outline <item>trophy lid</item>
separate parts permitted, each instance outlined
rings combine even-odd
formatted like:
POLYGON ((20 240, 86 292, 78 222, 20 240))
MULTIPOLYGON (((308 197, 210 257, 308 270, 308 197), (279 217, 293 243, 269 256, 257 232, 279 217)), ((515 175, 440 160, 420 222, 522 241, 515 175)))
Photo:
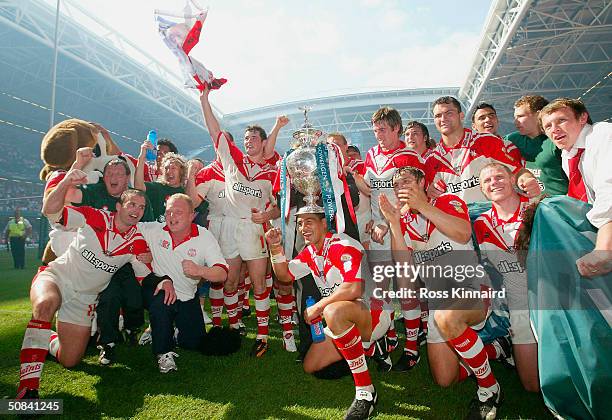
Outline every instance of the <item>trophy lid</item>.
POLYGON ((309 106, 299 107, 302 112, 303 110, 304 118, 304 122, 301 128, 293 133, 293 138, 297 140, 298 144, 301 146, 308 146, 312 147, 319 143, 319 139, 323 133, 322 131, 314 128, 308 119, 308 112, 313 108, 309 106))

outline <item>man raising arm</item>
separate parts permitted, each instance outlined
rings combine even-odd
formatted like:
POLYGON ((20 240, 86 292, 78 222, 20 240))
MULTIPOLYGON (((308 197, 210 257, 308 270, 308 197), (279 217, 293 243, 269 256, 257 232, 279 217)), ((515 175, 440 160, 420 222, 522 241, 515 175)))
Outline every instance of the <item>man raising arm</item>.
POLYGON ((64 367, 73 367, 81 360, 89 340, 92 319, 95 311, 99 293, 107 287, 113 274, 126 263, 131 262, 139 280, 150 272, 143 264, 137 261, 135 255, 146 249, 146 244, 135 226, 144 213, 145 199, 141 192, 134 190, 125 191, 116 206, 116 214, 86 206, 82 207, 64 206, 65 194, 72 188, 85 182, 86 176, 81 170, 70 170, 45 202, 43 212, 49 219, 70 229, 78 229, 75 239, 64 254, 39 271, 32 283, 30 294, 33 311, 32 318, 27 327, 20 356, 21 370, 18 398, 37 398, 40 378, 45 357, 49 351, 64 367), (51 332, 51 321, 57 311, 57 333, 51 332))

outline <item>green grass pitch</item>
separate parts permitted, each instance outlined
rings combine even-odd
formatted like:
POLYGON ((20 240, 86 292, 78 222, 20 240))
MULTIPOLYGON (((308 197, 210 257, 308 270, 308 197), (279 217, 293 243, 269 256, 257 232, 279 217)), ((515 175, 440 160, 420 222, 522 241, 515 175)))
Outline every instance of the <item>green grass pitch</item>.
MULTIPOLYGON (((197 353, 179 349, 178 371, 165 375, 159 373, 150 346, 134 348, 120 345, 117 352, 118 362, 109 367, 101 367, 97 362, 98 353, 95 348, 90 348, 83 362, 75 368, 68 370, 51 361, 45 364, 41 385, 41 398, 62 398, 64 403, 64 417, 90 419, 128 418, 191 419, 341 419, 355 395, 351 377, 335 381, 322 381, 302 372, 301 365, 295 362, 295 354, 283 351, 279 326, 274 320, 276 308, 272 305, 270 349, 262 359, 254 359, 247 355, 255 337, 255 316, 245 319, 249 333, 239 353, 226 357, 207 357, 197 353)), ((468 405, 476 390, 476 382, 469 380, 444 390, 434 384, 428 369, 425 351, 422 347, 423 356, 418 366, 409 373, 378 373, 372 365, 371 373, 380 398, 374 419, 456 419, 465 417, 468 405)), ((13 270, 9 253, 3 248, 0 252, 0 397, 14 397, 18 380, 20 350, 24 329, 30 317, 29 286, 36 269, 35 251, 29 251, 27 270, 13 270)), ((493 369, 504 390, 505 400, 499 412, 499 418, 518 419, 534 419, 551 418, 540 396, 524 392, 516 374, 493 361, 493 369)), ((400 355, 397 350, 394 359, 400 355)))

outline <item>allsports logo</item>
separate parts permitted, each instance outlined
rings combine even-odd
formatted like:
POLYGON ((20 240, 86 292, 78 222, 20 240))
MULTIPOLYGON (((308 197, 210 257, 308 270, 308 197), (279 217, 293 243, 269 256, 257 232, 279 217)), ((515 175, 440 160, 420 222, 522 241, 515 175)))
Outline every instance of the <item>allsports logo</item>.
POLYGON ((97 258, 93 252, 85 249, 82 253, 82 256, 97 269, 102 270, 111 274, 115 273, 118 269, 118 267, 114 265, 111 265, 97 258))
POLYGON ((259 189, 255 189, 251 187, 247 186, 244 185, 239 182, 235 182, 232 188, 235 191, 242 193, 246 195, 250 195, 259 198, 263 197, 262 196, 262 191, 259 189))
POLYGON ((477 187, 479 186, 479 178, 475 175, 470 178, 462 181, 458 183, 447 183, 447 193, 458 193, 461 191, 466 190, 470 188, 477 187))
POLYGON ((417 264, 429 261, 433 261, 436 258, 440 256, 450 252, 453 250, 452 245, 448 242, 443 242, 435 248, 428 250, 424 251, 420 251, 414 252, 414 259, 417 264))
POLYGON ((349 363, 349 367, 351 371, 353 371, 358 370, 363 368, 365 364, 365 359, 363 356, 356 359, 351 360, 349 363))
POLYGON ((476 377, 480 377, 482 376, 489 371, 490 367, 490 366, 485 364, 479 368, 474 370, 474 374, 476 377))
POLYGON ((502 260, 497 266, 498 269, 500 273, 505 274, 513 272, 521 273, 525 270, 524 269, 520 264, 518 261, 512 261, 502 260))
POLYGON ((370 185, 371 189, 377 189, 375 190, 382 189, 392 189, 393 187, 393 179, 384 180, 372 179, 370 181, 370 185))
POLYGON ((332 287, 323 288, 319 287, 321 294, 322 297, 327 297, 331 295, 335 290, 337 287, 337 285, 333 285, 332 287))

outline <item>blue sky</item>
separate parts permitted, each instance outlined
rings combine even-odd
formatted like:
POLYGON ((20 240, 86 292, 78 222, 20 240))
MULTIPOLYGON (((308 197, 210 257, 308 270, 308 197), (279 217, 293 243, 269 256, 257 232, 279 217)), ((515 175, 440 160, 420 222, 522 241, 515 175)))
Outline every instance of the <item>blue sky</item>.
MULTIPOLYGON (((229 82, 213 95, 213 102, 224 112, 233 112, 298 99, 317 97, 349 92, 399 88, 458 86, 463 83, 473 58, 490 5, 492 0, 447 1, 381 0, 298 1, 262 0, 196 0, 202 6, 209 6, 210 10, 199 44, 191 54, 219 76, 228 78, 229 82)), ((160 40, 153 23, 153 8, 181 11, 184 0, 78 0, 79 4, 120 32, 128 36, 154 57, 178 71, 176 61, 160 40)))

